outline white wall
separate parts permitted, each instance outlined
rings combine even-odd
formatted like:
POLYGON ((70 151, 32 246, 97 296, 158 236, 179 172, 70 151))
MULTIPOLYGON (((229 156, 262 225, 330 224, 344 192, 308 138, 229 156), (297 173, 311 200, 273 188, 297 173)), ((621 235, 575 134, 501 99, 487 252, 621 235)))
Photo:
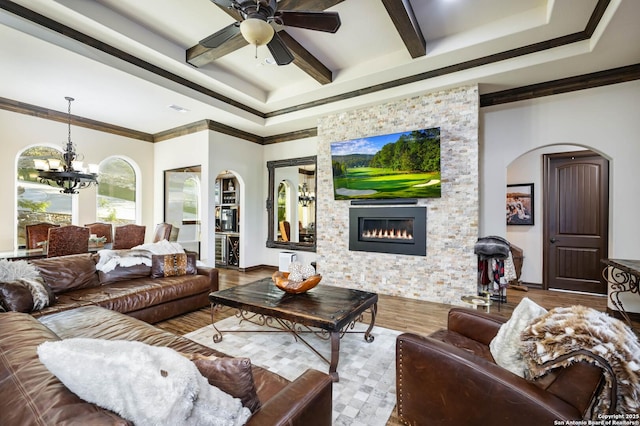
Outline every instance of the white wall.
MULTIPOLYGON (((507 166, 521 155, 544 146, 574 144, 594 150, 610 160, 610 201, 609 258, 640 259, 640 229, 637 225, 640 200, 637 187, 640 176, 637 165, 640 154, 640 80, 624 83, 481 109, 480 141, 481 145, 480 176, 481 205, 480 216, 480 235, 506 235, 506 226, 504 216, 505 187, 507 183, 507 166)), ((633 294, 634 298, 628 302, 640 307, 640 298, 633 294)))
MULTIPOLYGON (((76 144, 78 153, 83 154, 85 163, 99 163, 106 158, 115 155, 124 156, 137 163, 141 171, 141 175, 136 177, 141 181, 142 225, 153 226, 153 209, 144 208, 154 204, 153 154, 153 144, 146 142, 75 126, 71 126, 71 140, 76 144)), ((62 148, 67 140, 68 124, 3 110, 0 110, 0 133, 2 137, 2 148, 3 154, 0 158, 0 181, 7 183, 15 182, 17 170, 17 155, 26 148, 33 145, 52 144, 62 148)), ((3 185, 0 191, 0 216, 2 220, 0 227, 0 250, 13 250, 15 241, 16 205, 16 194, 15 185, 3 185)), ((82 189, 77 196, 79 216, 77 224, 90 223, 96 221, 96 193, 95 188, 82 189)))
MULTIPOLYGON (((215 216, 213 200, 213 192, 217 175, 227 170, 233 173, 239 181, 240 189, 240 260, 239 264, 240 268, 246 268, 262 264, 262 249, 265 244, 266 231, 265 204, 263 197, 263 186, 267 185, 263 178, 263 168, 266 169, 266 164, 263 158, 263 147, 258 144, 213 131, 208 131, 209 142, 208 160, 209 198, 210 202, 203 206, 208 215, 208 223, 215 224, 215 216)), ((210 266, 215 263, 215 226, 209 226, 206 234, 203 227, 203 239, 208 241, 207 247, 203 252, 210 266)))
MULTIPOLYGON (((207 161, 209 145, 208 132, 203 131, 192 134, 182 136, 153 144, 154 148, 154 201, 153 206, 154 226, 147 229, 147 233, 152 233, 156 224, 164 221, 164 205, 165 201, 164 184, 164 171, 173 169, 200 165, 202 169, 201 174, 201 195, 202 219, 206 218, 206 211, 210 200, 209 196, 208 180, 209 166, 207 161)), ((201 237, 208 234, 208 224, 207 220, 202 220, 200 226, 200 235, 194 237, 201 240, 201 261, 210 241, 201 237)), ((182 230, 178 240, 183 236, 182 230)))

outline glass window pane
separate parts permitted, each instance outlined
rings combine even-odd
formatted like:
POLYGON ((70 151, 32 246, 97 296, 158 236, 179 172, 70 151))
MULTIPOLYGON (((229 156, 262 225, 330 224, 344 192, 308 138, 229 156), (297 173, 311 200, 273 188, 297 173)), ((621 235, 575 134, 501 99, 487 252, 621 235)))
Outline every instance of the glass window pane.
POLYGON ((18 158, 17 189, 17 215, 18 219, 17 230, 18 239, 17 243, 18 247, 26 246, 25 231, 25 225, 42 222, 46 222, 64 225, 72 224, 72 196, 60 193, 60 188, 54 187, 41 183, 37 176, 37 171, 34 166, 34 159, 60 158, 61 152, 52 147, 37 146, 26 149, 18 158))
POLYGON ((116 225, 130 223, 135 223, 136 217, 136 178, 134 169, 128 162, 120 158, 111 158, 101 163, 99 173, 99 183, 97 193, 97 221, 112 223, 116 225))

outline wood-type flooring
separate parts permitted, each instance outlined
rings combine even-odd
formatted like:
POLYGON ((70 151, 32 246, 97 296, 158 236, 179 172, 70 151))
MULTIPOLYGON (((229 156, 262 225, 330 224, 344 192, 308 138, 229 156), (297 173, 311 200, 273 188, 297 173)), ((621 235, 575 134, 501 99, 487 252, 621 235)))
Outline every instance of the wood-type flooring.
MULTIPOLYGON (((446 326, 447 313, 452 306, 443 304, 379 294, 378 311, 375 325, 400 331, 427 335, 446 326)), ((547 309, 569 306, 580 304, 602 311, 606 310, 607 298, 603 296, 534 289, 526 291, 507 289, 507 303, 491 306, 491 313, 503 316, 508 318, 523 297, 527 297, 547 309)), ((212 323, 211 311, 208 307, 155 324, 160 328, 181 335, 194 331, 212 323)), ((219 269, 219 285, 221 289, 248 283, 272 275, 274 269, 265 267, 250 271, 242 272, 230 269, 219 269)), ((217 312, 212 321, 216 322, 234 314, 229 309, 225 312, 217 312)), ((394 410, 386 426, 401 425, 394 410)), ((640 330, 640 324, 634 323, 634 330, 640 330)))

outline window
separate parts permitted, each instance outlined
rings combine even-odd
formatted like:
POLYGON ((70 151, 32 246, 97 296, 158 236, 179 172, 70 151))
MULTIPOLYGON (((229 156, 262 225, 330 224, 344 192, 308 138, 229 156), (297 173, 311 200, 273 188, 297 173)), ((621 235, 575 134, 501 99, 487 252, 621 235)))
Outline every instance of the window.
POLYGON ((114 157, 101 162, 99 170, 99 184, 97 190, 97 221, 112 223, 118 225, 136 222, 136 175, 133 166, 127 161, 121 158, 114 157))
POLYGON ((62 225, 68 225, 72 223, 72 209, 73 197, 67 194, 62 194, 59 188, 50 186, 39 181, 33 159, 61 158, 61 151, 55 148, 44 146, 34 146, 24 150, 18 158, 16 187, 17 191, 17 243, 18 247, 26 246, 25 231, 25 225, 43 222, 47 222, 62 225))

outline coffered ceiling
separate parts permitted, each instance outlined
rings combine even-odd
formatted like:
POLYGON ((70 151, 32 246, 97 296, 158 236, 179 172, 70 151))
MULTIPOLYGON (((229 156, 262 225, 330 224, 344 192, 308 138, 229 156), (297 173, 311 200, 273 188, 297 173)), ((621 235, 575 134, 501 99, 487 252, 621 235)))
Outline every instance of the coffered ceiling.
POLYGON ((206 49, 199 41, 234 22, 233 14, 208 0, 14 0, 0 0, 0 99, 0 107, 9 108, 24 105, 65 112, 65 96, 74 96, 73 115, 151 135, 206 120, 260 137, 267 137, 314 128, 319 116, 457 85, 479 83, 482 95, 543 82, 640 64, 640 0, 279 0, 279 10, 325 10, 338 12, 342 24, 335 34, 290 27, 275 27, 296 58, 290 65, 276 66, 266 46, 254 48, 240 37, 218 49, 206 49))

